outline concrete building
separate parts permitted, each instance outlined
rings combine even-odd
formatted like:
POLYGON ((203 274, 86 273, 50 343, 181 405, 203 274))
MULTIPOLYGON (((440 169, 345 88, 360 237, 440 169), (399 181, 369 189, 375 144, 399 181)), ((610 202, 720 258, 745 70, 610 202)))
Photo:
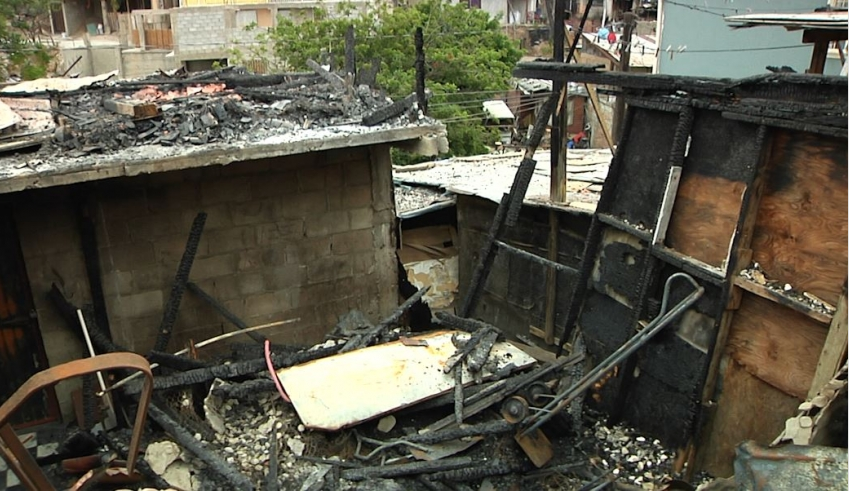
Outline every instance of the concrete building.
MULTIPOLYGON (((666 1, 660 0, 658 15, 658 43, 659 47, 656 73, 662 74, 737 78, 767 73, 766 66, 789 67, 803 74, 810 64, 813 47, 802 43, 800 31, 789 31, 779 26, 754 29, 732 29, 725 20, 725 16, 773 12, 784 13, 811 12, 827 3, 821 0, 736 0, 733 4, 719 1, 687 0, 666 1)), ((838 54, 835 50, 826 66, 826 74, 837 75, 841 67, 838 54)))
MULTIPOLYGON (((250 326, 290 318, 297 322, 263 333, 276 342, 303 344, 320 341, 341 315, 358 308, 374 322, 398 306, 395 221, 390 148, 445 130, 429 120, 410 123, 403 118, 377 126, 334 126, 331 120, 315 120, 316 130, 295 129, 287 123, 253 138, 249 132, 209 144, 145 145, 108 150, 99 155, 53 147, 34 154, 0 156, 0 265, 0 322, 9 321, 17 340, 11 344, 0 341, 0 389, 4 398, 36 371, 88 355, 79 337, 79 323, 67 322, 48 295, 55 288, 75 307, 102 302, 113 342, 129 350, 145 354, 152 348, 194 218, 201 212, 208 214, 189 278, 250 326)), ((197 296, 184 294, 169 346, 178 347, 231 330, 224 319, 197 296)), ((57 394, 34 402, 18 422, 46 421, 73 414, 69 393, 79 385, 59 384, 57 394)), ((130 118, 119 118, 90 132, 103 135, 130 118)), ((216 110, 219 127, 229 119, 216 110)), ((166 125, 169 117, 165 111, 157 119, 166 125)))

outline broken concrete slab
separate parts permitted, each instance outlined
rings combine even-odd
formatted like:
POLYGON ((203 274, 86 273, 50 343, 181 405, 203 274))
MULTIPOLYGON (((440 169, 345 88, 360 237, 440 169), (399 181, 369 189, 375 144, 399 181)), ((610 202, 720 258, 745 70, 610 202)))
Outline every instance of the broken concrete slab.
MULTIPOLYGON (((406 346, 400 341, 383 344, 329 357, 278 371, 278 376, 305 427, 327 430, 336 430, 375 418, 448 392, 454 387, 453 375, 444 373, 443 368, 456 351, 451 336, 468 339, 468 333, 440 331, 413 338, 427 341, 428 346, 406 346)), ((499 342, 493 347, 489 362, 483 368, 484 379, 512 364, 517 370, 532 365, 535 360, 508 342, 499 342)), ((464 385, 473 381, 473 375, 464 368, 462 377, 464 385)))

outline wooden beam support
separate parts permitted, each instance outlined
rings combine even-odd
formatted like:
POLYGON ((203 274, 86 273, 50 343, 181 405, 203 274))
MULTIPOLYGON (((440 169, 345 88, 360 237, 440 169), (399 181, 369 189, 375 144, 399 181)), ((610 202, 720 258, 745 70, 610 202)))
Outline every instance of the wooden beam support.
POLYGON ((829 381, 842 366, 847 355, 847 297, 844 283, 844 291, 840 298, 825 341, 808 395, 808 400, 815 396, 825 383, 829 381))
MULTIPOLYGON (((547 344, 551 345, 555 345, 555 324, 557 292, 557 272, 555 268, 549 267, 547 271, 546 284, 545 327, 545 334, 544 339, 547 344)), ((558 241, 559 229, 559 218, 557 212, 553 209, 549 209, 549 221, 548 260, 557 262, 559 247, 558 241)))
POLYGON ((812 74, 821 74, 823 73, 828 51, 829 41, 825 40, 815 41, 811 61, 811 63, 807 73, 812 74))

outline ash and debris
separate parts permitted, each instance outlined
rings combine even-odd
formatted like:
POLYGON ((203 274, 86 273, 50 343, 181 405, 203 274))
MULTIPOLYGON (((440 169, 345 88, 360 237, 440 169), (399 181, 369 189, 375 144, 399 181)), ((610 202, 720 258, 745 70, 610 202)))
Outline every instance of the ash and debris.
POLYGON ((828 315, 834 315, 836 308, 818 297, 808 292, 800 291, 796 289, 790 284, 775 280, 769 278, 767 274, 758 262, 754 262, 751 266, 741 271, 739 276, 764 287, 780 295, 795 301, 804 305, 810 309, 828 315))
POLYGON ((396 212, 400 215, 425 208, 431 205, 442 202, 452 200, 446 193, 427 187, 419 187, 395 183, 395 194, 396 212))
POLYGON ((111 161, 126 163, 191 154, 194 150, 219 148, 236 151, 251 145, 276 144, 362 134, 416 125, 439 125, 436 121, 422 116, 413 106, 397 115, 366 125, 362 123, 364 116, 380 113, 393 103, 382 91, 364 85, 338 90, 322 78, 309 74, 256 76, 237 70, 221 70, 171 78, 153 76, 138 80, 100 82, 76 91, 64 93, 26 94, 27 97, 50 97, 54 105, 55 128, 51 137, 43 142, 37 152, 5 156, 6 165, 0 165, 0 179, 34 171, 45 173, 82 165, 103 165, 111 161), (104 100, 146 107, 155 114, 136 117, 117 113, 104 107, 104 100))

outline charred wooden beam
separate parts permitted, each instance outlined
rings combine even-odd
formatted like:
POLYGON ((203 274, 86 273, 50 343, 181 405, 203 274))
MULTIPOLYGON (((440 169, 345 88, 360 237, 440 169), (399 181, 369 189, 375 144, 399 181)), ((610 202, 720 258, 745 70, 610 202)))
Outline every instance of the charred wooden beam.
POLYGON ((512 246, 502 241, 495 241, 496 245, 501 249, 546 267, 554 268, 555 270, 571 274, 577 274, 578 271, 574 268, 536 255, 518 248, 512 246))
POLYGON ((179 310, 180 305, 186 286, 193 262, 196 254, 207 216, 206 212, 201 212, 194 219, 183 255, 179 264, 172 289, 164 309, 164 315, 159 327, 158 334, 154 347, 155 351, 165 351, 170 340, 171 335, 179 310))
POLYGON ((103 288, 98 244, 94 221, 91 212, 91 208, 84 197, 79 197, 77 207, 77 219, 86 270, 95 318, 98 328, 102 330, 105 336, 111 340, 112 338, 108 320, 108 316, 103 288))
POLYGON ((403 464, 366 467, 355 469, 347 469, 342 472, 342 478, 353 481, 360 481, 377 478, 390 478, 423 474, 457 469, 469 466, 474 461, 468 457, 456 457, 430 461, 415 462, 403 464))
POLYGON ((306 63, 307 65, 332 86, 336 91, 343 91, 345 88, 345 84, 343 79, 337 75, 326 70, 322 66, 310 58, 306 63))
POLYGON ((207 368, 211 365, 202 361, 196 360, 182 356, 172 354, 153 350, 148 354, 147 358, 152 363, 156 363, 162 366, 176 370, 183 371, 198 369, 207 368))
POLYGON ((501 330, 494 326, 485 322, 475 319, 461 317, 444 311, 442 312, 437 312, 435 316, 439 323, 445 326, 471 333, 472 333, 482 330, 491 330, 502 334, 501 330))
POLYGON ((359 348, 367 346, 381 335, 387 330, 397 325, 405 313, 415 304, 429 291, 430 287, 425 287, 417 292, 409 298, 391 314, 379 324, 373 328, 367 330, 365 333, 356 335, 344 345, 340 351, 342 353, 349 352, 359 348))
POLYGON ((425 90, 425 78, 426 72, 424 46, 423 31, 422 27, 416 27, 414 40, 415 48, 416 96, 419 108, 425 116, 428 111, 428 102, 425 90))
POLYGON ((462 363, 472 352, 486 335, 491 332, 496 332, 492 326, 487 326, 478 330, 477 330, 463 346, 453 355, 448 359, 443 369, 446 374, 462 363))
POLYGON ((491 461, 486 461, 478 465, 431 473, 428 477, 432 480, 456 482, 476 481, 488 477, 510 474, 521 469, 521 465, 512 464, 496 459, 491 461))
POLYGON ((362 117, 362 124, 369 126, 374 126, 395 117, 399 116, 411 108, 416 101, 418 96, 414 93, 406 97, 393 103, 374 110, 362 117))
MULTIPOLYGON (((177 374, 164 377, 158 377, 154 379, 154 390, 168 389, 208 382, 216 378, 230 379, 256 373, 268 368, 265 358, 222 365, 218 365, 207 368, 191 370, 177 374)), ((293 355, 272 355, 273 364, 280 369, 335 354, 338 350, 338 346, 329 348, 320 348, 315 350, 297 353, 293 355)), ((134 394, 141 392, 141 383, 136 380, 125 385, 125 393, 134 394)))
POLYGON ((345 38, 345 71, 352 79, 356 77, 356 63, 355 40, 355 31, 353 25, 349 25, 346 31, 345 38))
POLYGON ((271 431, 271 436, 269 458, 269 467, 268 474, 266 475, 264 491, 277 491, 279 488, 278 475, 279 463, 278 446, 277 431, 271 431))
POLYGON ((479 373, 488 360, 491 351, 499 336, 499 332, 492 330, 488 330, 484 335, 469 355, 467 365, 470 372, 479 373))
MULTIPOLYGON (((247 329, 249 326, 237 316, 229 310, 221 303, 214 298, 193 282, 186 282, 186 288, 195 295, 216 310, 219 314, 236 327, 241 330, 247 329)), ((252 332, 246 334, 259 343, 263 343, 267 338, 259 333, 252 332)))
POLYGON ((234 490, 253 490, 254 488, 249 478, 236 470, 216 453, 206 448, 202 443, 195 439, 194 435, 174 421, 163 411, 154 404, 150 404, 148 411, 149 418, 157 423, 162 429, 172 436, 177 443, 191 452, 208 466, 208 468, 225 479, 234 490))
POLYGON ((434 431, 413 435, 403 438, 407 442, 425 445, 430 445, 446 441, 475 436, 485 436, 505 433, 510 431, 516 427, 516 425, 501 419, 494 421, 457 428, 434 431))

